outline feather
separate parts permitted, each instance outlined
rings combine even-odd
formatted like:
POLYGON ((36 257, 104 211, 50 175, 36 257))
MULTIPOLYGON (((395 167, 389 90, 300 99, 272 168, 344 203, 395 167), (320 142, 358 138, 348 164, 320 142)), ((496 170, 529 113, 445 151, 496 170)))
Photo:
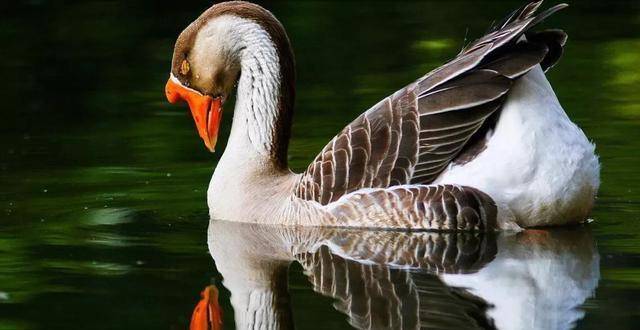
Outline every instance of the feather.
POLYGON ((517 78, 523 75, 533 68, 536 65, 540 64, 545 58, 549 50, 545 44, 540 44, 528 42, 522 42, 513 47, 514 48, 502 56, 480 66, 483 68, 495 71, 504 76, 511 79, 517 78))
POLYGON ((529 33, 526 35, 527 39, 533 43, 542 44, 548 48, 548 51, 545 57, 540 63, 540 64, 545 72, 554 66, 560 59, 564 51, 563 47, 566 43, 568 37, 564 31, 556 29, 548 30, 533 33, 529 33))
POLYGON ((568 7, 569 5, 565 3, 561 3, 561 4, 556 5, 546 10, 537 16, 535 18, 530 24, 530 27, 533 27, 539 24, 547 18, 559 11, 568 7))
POLYGON ((419 98, 418 101, 421 116, 430 115, 463 109, 469 109, 495 100, 501 97, 507 93, 511 85, 511 80, 505 77, 499 76, 498 75, 481 82, 474 82, 467 84, 461 84, 448 88, 441 89, 425 95, 419 98))
POLYGON ((469 188, 437 187, 428 186, 465 150, 481 152, 484 148, 471 148, 479 143, 479 134, 493 128, 509 92, 517 80, 539 64, 546 70, 559 59, 567 36, 561 30, 550 30, 537 33, 531 32, 530 28, 567 5, 558 5, 536 15, 543 1, 537 0, 528 3, 511 14, 482 37, 472 42, 454 59, 379 102, 352 122, 329 143, 310 165, 298 182, 306 187, 295 189, 297 197, 314 200, 321 204, 330 206, 334 212, 336 225, 346 225, 467 230, 492 228, 495 224, 495 206, 491 198, 481 192, 469 188))

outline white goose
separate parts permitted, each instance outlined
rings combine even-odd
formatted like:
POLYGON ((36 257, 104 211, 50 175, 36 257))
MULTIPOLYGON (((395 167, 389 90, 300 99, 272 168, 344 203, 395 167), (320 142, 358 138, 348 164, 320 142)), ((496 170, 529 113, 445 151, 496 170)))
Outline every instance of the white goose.
POLYGON ((599 163, 592 145, 581 130, 567 117, 544 74, 561 56, 567 35, 560 30, 531 31, 542 19, 567 6, 562 4, 535 15, 543 0, 536 0, 515 11, 481 38, 466 46, 456 58, 381 101, 365 112, 338 134, 319 154, 303 174, 295 174, 287 167, 287 152, 295 93, 294 61, 289 41, 284 29, 273 15, 258 5, 245 2, 226 2, 212 6, 182 32, 176 42, 166 94, 170 102, 185 100, 189 104, 200 135, 211 152, 215 146, 224 102, 237 83, 236 103, 230 138, 209 184, 208 199, 211 217, 225 220, 320 226, 344 226, 452 230, 490 230, 576 223, 585 220, 591 210, 599 184, 599 163))

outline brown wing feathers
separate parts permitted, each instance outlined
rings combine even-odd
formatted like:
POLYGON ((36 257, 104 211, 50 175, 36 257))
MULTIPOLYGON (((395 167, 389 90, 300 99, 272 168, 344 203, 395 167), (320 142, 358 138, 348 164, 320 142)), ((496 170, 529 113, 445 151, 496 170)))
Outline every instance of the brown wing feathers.
POLYGON ((386 187, 408 182, 412 174, 411 170, 415 164, 417 147, 415 140, 418 135, 418 127, 416 106, 407 102, 402 98, 411 98, 410 90, 400 95, 387 98, 363 114, 348 126, 329 143, 310 165, 298 185, 295 193, 300 198, 317 201, 323 204, 333 202, 345 194, 355 191, 364 187, 386 187))
POLYGON ((331 204, 329 210, 335 218, 335 225, 351 227, 389 227, 409 229, 415 228, 439 230, 471 230, 484 231, 496 229, 496 205, 488 195, 474 188, 451 185, 405 185, 385 189, 381 188, 354 192, 331 204))
POLYGON ((540 64, 545 72, 554 66, 558 62, 562 55, 564 50, 563 48, 567 40, 567 35, 564 31, 556 29, 551 29, 538 32, 526 33, 526 39, 533 43, 545 45, 548 49, 548 53, 540 63, 540 64))
POLYGON ((460 152, 483 124, 486 119, 501 108, 508 92, 515 80, 528 72, 535 66, 542 63, 545 69, 551 66, 560 57, 563 41, 562 32, 530 34, 532 39, 520 38, 531 26, 541 21, 538 17, 545 17, 565 6, 556 6, 538 16, 532 16, 542 1, 534 1, 515 12, 503 23, 488 34, 467 46, 457 59, 428 75, 418 82, 418 109, 420 116, 420 124, 419 157, 411 183, 431 183, 460 152), (549 47, 554 47, 554 53, 549 56, 549 47), (459 70, 461 65, 465 70, 459 70), (450 73, 443 76, 443 72, 450 73))
POLYGON ((545 71, 559 59, 567 36, 561 30, 551 30, 535 33, 529 30, 545 18, 567 5, 557 5, 535 16, 535 12, 543 1, 539 0, 529 3, 515 11, 481 38, 471 43, 453 60, 385 99, 364 113, 348 126, 329 143, 310 165, 301 178, 295 192, 295 196, 308 200, 314 200, 324 205, 336 201, 343 196, 363 188, 383 188, 396 185, 413 184, 429 184, 455 159, 466 146, 473 144, 480 129, 486 129, 487 118, 499 113, 509 92, 515 81, 540 63, 545 71))

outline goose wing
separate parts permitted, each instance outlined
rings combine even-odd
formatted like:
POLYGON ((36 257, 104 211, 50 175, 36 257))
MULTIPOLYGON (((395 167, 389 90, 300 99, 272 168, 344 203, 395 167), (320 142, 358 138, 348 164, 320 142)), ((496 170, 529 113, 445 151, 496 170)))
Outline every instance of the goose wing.
POLYGON ((486 35, 465 47, 456 58, 381 101, 361 115, 346 127, 325 146, 301 176, 295 188, 295 196, 307 200, 314 200, 325 206, 345 195, 364 188, 382 188, 399 185, 414 184, 429 184, 452 162, 474 146, 474 142, 482 138, 484 131, 499 112, 514 82, 538 64, 548 70, 559 58, 567 36, 561 30, 551 30, 535 33, 530 29, 545 18, 566 6, 558 5, 536 15, 536 11, 543 1, 539 0, 529 3, 509 15, 499 24, 492 27, 486 35))

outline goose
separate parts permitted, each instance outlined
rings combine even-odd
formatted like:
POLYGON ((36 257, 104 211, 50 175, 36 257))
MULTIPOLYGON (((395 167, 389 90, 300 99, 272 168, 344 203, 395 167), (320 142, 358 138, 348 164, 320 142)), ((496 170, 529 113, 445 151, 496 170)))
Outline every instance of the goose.
MULTIPOLYGON (((547 230, 529 229, 519 232, 469 232, 399 231, 350 228, 268 225, 215 220, 209 222, 207 245, 217 268, 223 278, 222 284, 231 294, 230 302, 234 311, 235 324, 238 329, 295 329, 292 315, 296 312, 290 296, 288 275, 292 263, 299 263, 314 291, 334 300, 333 307, 348 318, 350 325, 358 329, 572 329, 585 314, 580 308, 588 298, 593 296, 600 278, 597 246, 587 226, 547 230)), ((231 317, 223 317, 218 322, 232 323, 231 317)), ((219 311, 218 301, 212 301, 219 311)))
POLYGON ((225 150, 216 166, 208 189, 207 198, 210 218, 287 225, 362 227, 419 230, 519 230, 530 227, 575 224, 586 220, 592 208, 599 185, 600 164, 593 144, 563 110, 545 74, 560 58, 568 36, 560 29, 533 31, 544 19, 568 5, 560 4, 538 13, 542 0, 527 3, 490 28, 487 34, 465 46, 455 58, 373 105, 337 134, 320 152, 303 173, 294 173, 288 167, 287 156, 295 97, 295 72, 292 48, 284 27, 269 11, 255 4, 237 1, 218 3, 206 10, 181 33, 175 42, 170 75, 164 91, 169 102, 187 101, 204 145, 213 152, 217 141, 223 106, 233 90, 237 90, 231 130, 225 150))

